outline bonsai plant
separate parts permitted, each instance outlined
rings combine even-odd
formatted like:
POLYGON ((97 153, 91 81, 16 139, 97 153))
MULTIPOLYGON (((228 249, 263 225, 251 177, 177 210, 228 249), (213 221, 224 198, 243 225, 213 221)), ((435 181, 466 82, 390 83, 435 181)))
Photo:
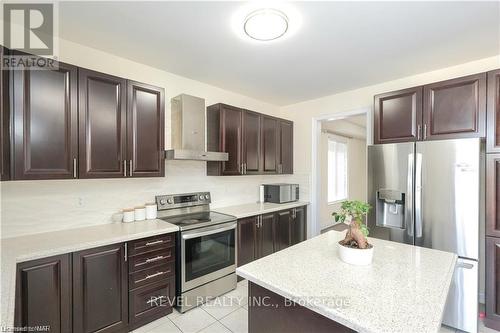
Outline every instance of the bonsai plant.
POLYGON ((352 201, 344 201, 341 206, 340 212, 334 212, 332 215, 337 223, 338 222, 348 224, 348 229, 344 239, 339 242, 339 253, 342 260, 352 264, 362 265, 371 263, 373 254, 373 246, 369 244, 366 237, 368 236, 369 232, 364 220, 364 219, 372 207, 364 202, 354 200, 352 201))

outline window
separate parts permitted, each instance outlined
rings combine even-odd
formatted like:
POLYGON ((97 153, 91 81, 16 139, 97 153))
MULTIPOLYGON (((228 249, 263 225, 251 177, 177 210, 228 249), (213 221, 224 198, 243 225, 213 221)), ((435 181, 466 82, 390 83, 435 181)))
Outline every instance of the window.
POLYGON ((348 184, 347 153, 348 155, 347 146, 347 141, 337 137, 330 136, 328 139, 328 202, 330 203, 348 199, 348 184))

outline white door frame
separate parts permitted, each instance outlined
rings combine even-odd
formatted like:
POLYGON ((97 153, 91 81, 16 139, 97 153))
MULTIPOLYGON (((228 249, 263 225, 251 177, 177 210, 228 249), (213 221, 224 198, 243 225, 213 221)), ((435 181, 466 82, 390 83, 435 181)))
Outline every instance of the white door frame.
POLYGON ((309 237, 313 237, 320 234, 321 228, 321 224, 319 216, 320 181, 321 183, 320 174, 320 167, 318 161, 318 148, 320 144, 321 130, 321 122, 325 120, 337 120, 353 116, 366 114, 367 118, 366 125, 367 145, 373 144, 372 136, 373 120, 373 114, 371 106, 358 109, 318 116, 312 118, 312 139, 311 174, 312 178, 311 185, 312 183, 311 194, 311 225, 309 237))

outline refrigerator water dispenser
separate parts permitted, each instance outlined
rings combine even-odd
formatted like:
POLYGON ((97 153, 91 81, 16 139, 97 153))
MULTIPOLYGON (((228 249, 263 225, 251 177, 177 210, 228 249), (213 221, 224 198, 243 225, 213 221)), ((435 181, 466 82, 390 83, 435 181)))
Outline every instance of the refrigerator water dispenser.
POLYGON ((376 225, 382 227, 396 228, 405 229, 405 218, 404 214, 405 210, 405 193, 397 191, 388 189, 381 189, 377 191, 376 210, 376 225))

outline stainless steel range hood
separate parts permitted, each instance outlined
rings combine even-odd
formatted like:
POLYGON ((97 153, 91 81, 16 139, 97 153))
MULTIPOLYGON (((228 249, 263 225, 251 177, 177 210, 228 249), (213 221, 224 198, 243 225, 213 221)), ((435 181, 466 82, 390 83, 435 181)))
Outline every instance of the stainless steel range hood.
POLYGON ((171 121, 172 119, 171 131, 172 135, 171 140, 171 145, 172 149, 166 150, 166 159, 173 160, 188 160, 211 161, 228 161, 228 153, 220 152, 210 152, 206 151, 205 124, 205 100, 201 98, 184 94, 182 94, 171 99, 171 121))

